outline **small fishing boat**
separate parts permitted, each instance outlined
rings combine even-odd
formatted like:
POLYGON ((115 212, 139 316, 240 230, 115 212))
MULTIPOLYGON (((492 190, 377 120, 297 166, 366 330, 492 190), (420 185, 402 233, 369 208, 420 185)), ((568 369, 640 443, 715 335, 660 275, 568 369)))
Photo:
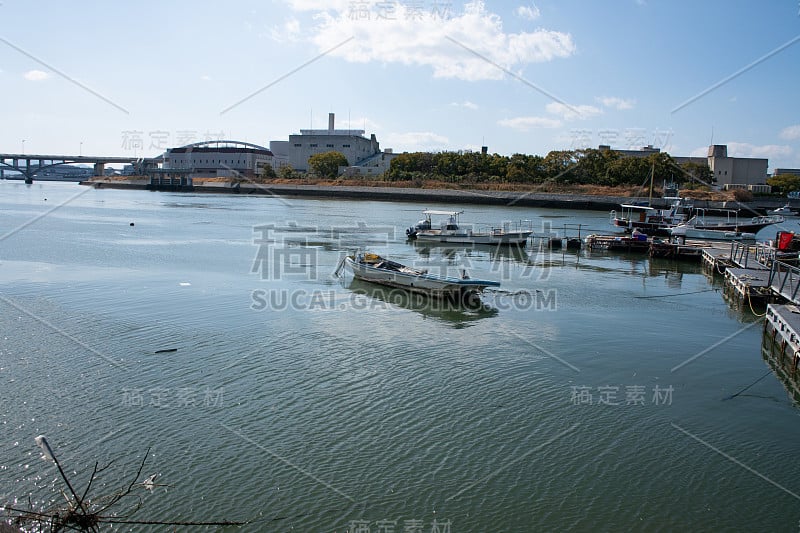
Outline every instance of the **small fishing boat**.
POLYGON ((512 230, 509 224, 505 224, 501 227, 495 227, 489 228, 485 231, 474 231, 472 227, 459 225, 458 218, 464 211, 441 211, 427 210, 422 212, 426 218, 413 227, 406 230, 408 238, 415 238, 420 241, 453 244, 515 245, 524 246, 533 231, 520 229, 512 230), (431 221, 431 215, 443 215, 448 218, 435 228, 431 221))
POLYGON ((669 207, 660 209, 648 205, 628 204, 621 204, 621 212, 611 211, 610 221, 613 226, 624 229, 628 233, 637 230, 651 236, 669 236, 669 228, 687 221, 693 208, 691 201, 683 198, 674 197, 663 199, 671 202, 669 207))
POLYGON ((487 280, 471 279, 463 269, 460 277, 450 277, 431 274, 424 270, 411 267, 382 257, 376 254, 364 252, 345 257, 344 262, 352 271, 355 278, 365 281, 424 294, 439 298, 448 298, 468 300, 479 294, 487 287, 500 287, 500 282, 487 280))

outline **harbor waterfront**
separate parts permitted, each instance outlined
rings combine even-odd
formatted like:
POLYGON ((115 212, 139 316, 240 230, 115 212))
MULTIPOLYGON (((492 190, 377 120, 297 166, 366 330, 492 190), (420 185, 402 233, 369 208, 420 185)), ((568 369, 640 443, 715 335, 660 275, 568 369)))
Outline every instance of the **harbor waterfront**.
MULTIPOLYGON (((544 207, 404 202, 96 189, 75 184, 0 182, 0 358, 1 394, 0 502, 43 509, 63 499, 57 470, 42 459, 33 439, 43 433, 81 492, 95 463, 115 462, 91 488, 96 498, 127 486, 149 448, 142 478, 157 473, 159 487, 134 491, 143 504, 132 519, 170 521, 237 520, 247 526, 210 529, 253 531, 450 531, 779 531, 796 531, 800 522, 800 467, 794 459, 800 439, 796 385, 764 319, 723 297, 723 281, 697 264, 601 250, 552 250, 540 245, 553 234, 612 234, 607 211, 549 209, 544 207), (482 306, 466 308, 358 280, 346 271, 333 275, 343 257, 360 249, 442 275, 466 270, 472 278, 500 282, 481 294, 482 306), (523 249, 407 242, 404 229, 416 221, 422 208, 464 210, 463 221, 476 224, 530 223, 536 237, 523 249)), ((795 220, 759 231, 759 240, 799 229, 795 220)), ((135 531, 162 531, 164 526, 135 526, 135 531)), ((135 500, 117 511, 132 511, 135 500)))

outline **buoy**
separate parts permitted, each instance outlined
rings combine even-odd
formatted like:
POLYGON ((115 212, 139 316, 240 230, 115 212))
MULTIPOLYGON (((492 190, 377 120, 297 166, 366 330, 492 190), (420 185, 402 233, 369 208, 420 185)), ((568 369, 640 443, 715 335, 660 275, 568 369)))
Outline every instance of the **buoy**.
POLYGON ((134 225, 134 223, 132 222, 129 224, 132 228, 134 225))

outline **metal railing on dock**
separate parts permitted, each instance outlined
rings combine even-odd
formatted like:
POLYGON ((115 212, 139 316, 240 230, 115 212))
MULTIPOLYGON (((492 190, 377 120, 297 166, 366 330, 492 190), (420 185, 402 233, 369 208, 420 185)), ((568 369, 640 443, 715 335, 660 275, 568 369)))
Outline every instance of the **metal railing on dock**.
POLYGON ((751 268, 768 267, 775 258, 775 249, 763 243, 748 244, 737 241, 733 241, 731 245, 730 260, 740 268, 751 268))
POLYGON ((774 291, 787 300, 793 303, 797 304, 800 293, 800 268, 777 260, 772 262, 769 279, 769 284, 773 291, 774 291))

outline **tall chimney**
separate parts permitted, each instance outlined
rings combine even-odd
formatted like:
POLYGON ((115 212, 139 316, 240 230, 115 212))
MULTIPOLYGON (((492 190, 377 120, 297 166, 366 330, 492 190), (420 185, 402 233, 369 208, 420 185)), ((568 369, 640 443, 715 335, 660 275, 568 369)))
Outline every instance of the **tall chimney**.
POLYGON ((329 113, 328 122, 328 129, 330 134, 334 133, 334 128, 335 114, 333 113, 329 113))

